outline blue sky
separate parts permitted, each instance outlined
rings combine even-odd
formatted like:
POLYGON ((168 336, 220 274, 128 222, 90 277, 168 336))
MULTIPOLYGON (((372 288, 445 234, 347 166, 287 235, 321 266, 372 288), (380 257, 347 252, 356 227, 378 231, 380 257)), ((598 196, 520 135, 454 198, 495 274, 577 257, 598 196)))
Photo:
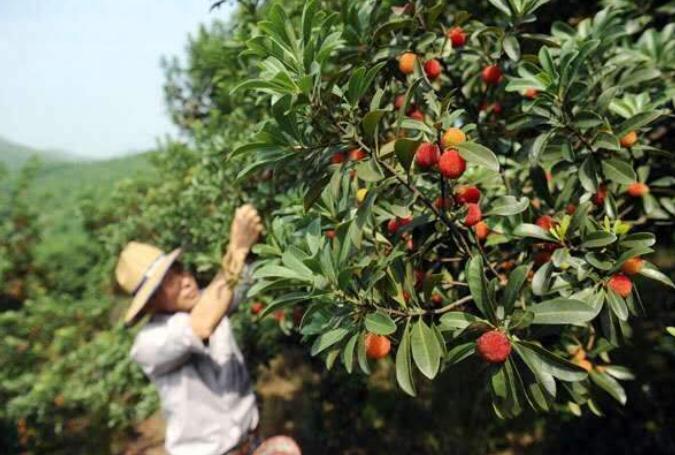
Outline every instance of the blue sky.
POLYGON ((156 145, 156 138, 176 133, 165 110, 162 91, 163 73, 159 64, 162 55, 183 57, 188 35, 196 31, 199 24, 229 17, 230 6, 209 12, 210 0, 0 0, 0 135, 15 142, 38 148, 61 149, 87 157, 108 157, 151 148, 156 145))

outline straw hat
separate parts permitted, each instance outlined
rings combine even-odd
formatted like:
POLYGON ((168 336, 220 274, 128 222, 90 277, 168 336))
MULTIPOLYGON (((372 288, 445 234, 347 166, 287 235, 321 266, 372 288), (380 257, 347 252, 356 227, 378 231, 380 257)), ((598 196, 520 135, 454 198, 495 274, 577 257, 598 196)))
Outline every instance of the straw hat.
POLYGON ((158 248, 148 244, 132 241, 125 246, 121 253, 115 269, 116 280, 122 289, 134 297, 123 319, 126 324, 131 324, 161 283, 172 264, 182 252, 180 247, 166 254, 158 248))

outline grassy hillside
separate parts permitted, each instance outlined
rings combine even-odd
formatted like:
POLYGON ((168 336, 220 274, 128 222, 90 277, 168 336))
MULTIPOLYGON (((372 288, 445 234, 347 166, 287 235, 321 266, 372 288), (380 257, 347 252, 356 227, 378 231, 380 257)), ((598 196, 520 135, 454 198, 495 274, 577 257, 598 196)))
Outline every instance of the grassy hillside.
POLYGON ((0 161, 10 172, 18 170, 27 160, 33 156, 37 156, 43 163, 49 163, 75 160, 76 157, 60 151, 40 150, 16 143, 0 136, 0 161))
POLYGON ((90 196, 96 199, 103 198, 112 191, 116 183, 124 179, 143 174, 151 175, 154 171, 149 162, 149 153, 142 154, 101 161, 79 162, 63 162, 45 163, 38 173, 30 193, 36 207, 41 213, 41 221, 46 227, 46 233, 54 233, 60 231, 71 231, 78 226, 79 220, 77 215, 78 201, 82 196, 90 196))

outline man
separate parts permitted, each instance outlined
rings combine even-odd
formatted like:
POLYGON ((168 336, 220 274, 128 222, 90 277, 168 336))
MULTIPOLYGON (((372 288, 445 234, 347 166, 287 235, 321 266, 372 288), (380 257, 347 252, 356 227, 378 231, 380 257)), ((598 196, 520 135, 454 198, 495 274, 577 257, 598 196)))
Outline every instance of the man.
MULTIPOLYGON (((193 275, 177 262, 181 251, 180 247, 167 255, 153 246, 131 241, 121 253, 115 272, 117 281, 134 298, 125 315, 125 324, 132 325, 147 313, 150 321, 138 332, 130 354, 158 389, 167 424, 165 445, 171 455, 250 454, 257 444, 258 411, 243 357, 235 341, 227 314, 242 300, 247 289, 245 285, 236 286, 244 269, 246 256, 257 241, 262 228, 259 215, 251 205, 244 205, 236 210, 232 225, 230 241, 219 272, 204 290, 200 290, 193 275)), ((255 454, 270 450, 280 453, 299 453, 299 449, 288 452, 270 440, 255 454)))

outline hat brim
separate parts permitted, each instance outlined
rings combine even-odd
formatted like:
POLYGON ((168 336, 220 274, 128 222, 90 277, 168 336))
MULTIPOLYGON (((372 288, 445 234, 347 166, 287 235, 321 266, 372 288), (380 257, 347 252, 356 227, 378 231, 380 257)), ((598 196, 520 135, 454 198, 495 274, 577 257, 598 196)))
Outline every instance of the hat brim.
POLYGON ((171 266, 182 252, 182 248, 177 248, 160 260, 153 274, 147 278, 145 282, 138 291, 134 297, 124 317, 124 323, 128 325, 132 325, 138 315, 145 306, 154 292, 156 291, 171 266))

